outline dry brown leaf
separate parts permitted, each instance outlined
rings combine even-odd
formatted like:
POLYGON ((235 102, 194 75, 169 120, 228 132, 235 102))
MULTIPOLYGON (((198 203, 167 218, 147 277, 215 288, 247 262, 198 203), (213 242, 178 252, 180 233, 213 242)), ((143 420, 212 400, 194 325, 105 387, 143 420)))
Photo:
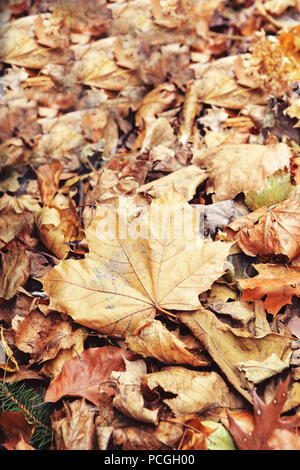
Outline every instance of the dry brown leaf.
POLYGON ((172 188, 183 194, 186 201, 190 201, 193 197, 197 188, 208 176, 206 172, 194 165, 190 165, 173 172, 169 175, 163 177, 141 186, 135 191, 138 193, 142 193, 149 194, 151 197, 156 198, 161 197, 165 193, 172 191, 172 188))
POLYGON ((182 24, 184 17, 180 12, 180 7, 181 2, 167 1, 163 8, 160 1, 161 0, 151 0, 151 5, 152 13, 154 18, 154 22, 159 25, 168 28, 179 28, 182 24))
POLYGON ((195 117, 199 109, 198 96, 198 87, 196 82, 192 81, 188 83, 183 108, 183 120, 179 132, 180 135, 179 140, 185 145, 189 140, 192 134, 192 130, 194 122, 195 117))
POLYGON ((67 28, 65 26, 63 19, 53 15, 49 14, 44 15, 38 14, 34 22, 34 28, 36 37, 38 43, 44 46, 51 48, 66 48, 69 44, 69 37, 67 28))
POLYGON ((189 327, 194 336, 206 347, 207 351, 227 377, 231 383, 247 400, 251 402, 250 386, 242 371, 240 371, 239 364, 250 360, 263 361, 273 353, 284 362, 289 356, 291 351, 290 346, 291 342, 289 337, 285 336, 281 336, 272 332, 268 332, 262 337, 256 337, 247 331, 239 328, 232 328, 217 318, 215 314, 206 309, 202 309, 195 312, 181 313, 179 316, 180 320, 189 327))
POLYGON ((231 318, 240 322, 242 327, 246 328, 250 321, 255 319, 254 305, 243 301, 235 301, 225 302, 222 300, 218 300, 212 301, 210 300, 206 305, 217 314, 225 315, 229 315, 231 318))
POLYGON ((258 272, 258 275, 249 279, 240 279, 239 284, 243 290, 242 299, 246 301, 257 299, 260 299, 266 296, 264 303, 267 311, 275 316, 284 305, 292 303, 292 296, 300 296, 300 272, 296 270, 283 265, 261 264, 256 265, 253 265, 258 272))
POLYGON ((298 222, 300 214, 300 201, 290 198, 271 207, 264 207, 253 212, 233 222, 226 227, 227 232, 231 238, 237 241, 239 246, 247 255, 254 256, 258 254, 273 254, 277 255, 281 254, 286 255, 290 260, 300 253, 300 229, 298 226, 298 222))
POLYGON ((80 230, 79 219, 76 211, 72 205, 68 208, 59 209, 59 207, 55 207, 55 203, 53 200, 53 207, 44 207, 35 213, 35 221, 38 231, 38 235, 40 239, 44 244, 53 254, 59 258, 64 258, 69 251, 69 242, 76 238, 78 239, 80 230))
POLYGON ((176 396, 172 398, 162 398, 163 402, 168 405, 176 416, 183 416, 188 414, 199 413, 216 408, 225 407, 231 407, 234 403, 227 386, 221 377, 216 372, 201 372, 192 370, 177 366, 167 367, 157 372, 145 375, 142 381, 142 389, 144 394, 150 391, 157 390, 158 387, 176 396))
POLYGON ((209 361, 204 358, 202 360, 198 358, 186 349, 186 345, 170 331, 159 321, 155 320, 148 320, 137 327, 133 333, 126 336, 126 344, 130 350, 144 357, 153 357, 166 364, 186 364, 196 367, 209 365, 209 361))
POLYGON ((122 427, 118 428, 113 431, 113 440, 115 445, 121 446, 123 450, 148 450, 161 450, 166 451, 174 448, 175 445, 179 440, 182 434, 182 425, 180 424, 160 421, 157 427, 153 428, 153 425, 143 425, 127 427, 122 427))
MULTIPOLYGON (((76 343, 73 338, 73 334, 77 332, 74 331, 70 322, 62 320, 60 315, 53 312, 45 316, 36 309, 27 315, 23 320, 18 321, 15 334, 15 346, 20 350, 31 355, 30 363, 47 361, 56 357, 60 350, 70 350, 76 343)), ((82 351, 77 351, 78 354, 82 351)))
POLYGON ((0 442, 2 446, 4 446, 6 450, 35 450, 29 443, 30 440, 34 431, 34 425, 29 423, 26 419, 24 414, 20 411, 15 411, 5 412, 1 411, 0 414, 0 430, 1 438, 0 442))
POLYGON ((117 38, 115 35, 86 44, 71 46, 71 49, 74 54, 75 61, 73 69, 73 73, 79 83, 93 87, 102 88, 109 90, 121 90, 127 86, 136 86, 140 84, 140 80, 134 72, 118 66, 113 59, 111 51, 113 51, 115 42, 117 38))
POLYGON ((265 104, 267 99, 266 93, 261 90, 252 90, 238 84, 233 73, 236 56, 229 56, 224 58, 218 59, 208 64, 195 65, 194 67, 196 78, 196 83, 199 91, 198 100, 204 103, 231 109, 242 109, 249 104, 265 104))
POLYGON ((18 363, 13 354, 13 352, 9 346, 8 342, 7 342, 6 338, 7 332, 9 335, 9 330, 4 330, 2 326, 0 328, 1 354, 0 361, 0 369, 2 369, 7 372, 15 372, 19 370, 19 366, 18 363))
MULTIPOLYGON (((76 322, 107 334, 125 335, 134 330, 140 321, 154 317, 156 310, 194 310, 199 304, 198 295, 208 289, 214 281, 224 273, 224 263, 232 245, 221 242, 202 242, 197 233, 197 211, 185 204, 183 196, 174 192, 164 197, 153 201, 148 212, 140 219, 135 219, 128 226, 128 234, 102 234, 99 224, 105 229, 107 210, 99 205, 101 211, 86 232, 89 249, 89 253, 84 260, 66 260, 48 272, 42 280, 44 288, 51 300, 50 308, 69 314, 76 322), (181 213, 189 216, 188 227, 191 237, 182 233, 175 239, 176 229, 174 222, 175 213, 177 219, 181 213), (161 215, 165 217, 169 212, 171 223, 164 226, 161 222, 161 215), (144 228, 148 234, 148 238, 139 238, 144 228), (85 309, 79 308, 85 299, 85 309), (76 286, 76 298, 73 294, 76 286), (131 233, 132 238, 126 238, 131 233)), ((120 221, 126 225, 127 219, 120 221)))
POLYGON ((49 206, 53 199, 55 195, 59 185, 60 176, 62 171, 63 166, 60 161, 55 160, 48 164, 42 165, 38 168, 37 173, 38 182, 41 195, 41 199, 44 206, 49 206))
POLYGON ((125 370, 124 358, 132 359, 134 355, 129 351, 124 351, 120 348, 109 346, 104 347, 90 348, 68 361, 64 364, 60 373, 50 384, 45 396, 45 401, 55 402, 65 396, 82 397, 97 405, 99 400, 100 389, 108 393, 113 394, 115 389, 104 384, 109 378, 113 371, 125 370))
POLYGON ((0 42, 1 58, 3 62, 36 69, 40 69, 49 63, 56 64, 64 64, 72 55, 68 49, 51 49, 38 44, 34 36, 34 28, 37 15, 32 15, 19 18, 6 25, 2 25, 2 28, 5 29, 0 42))
POLYGON ((146 127, 151 125, 158 115, 164 111, 169 108, 176 98, 176 88, 173 84, 169 83, 163 83, 151 91, 145 96, 141 105, 136 114, 136 124, 139 128, 143 129, 146 127))
POLYGON ((17 243, 13 243, 11 249, 6 253, 2 255, 2 268, 0 274, 0 297, 9 300, 13 298, 15 294, 19 293, 19 288, 24 286, 29 276, 30 264, 30 259, 24 248, 17 245, 17 243))
POLYGON ((72 334, 72 346, 68 349, 61 349, 58 353, 53 359, 46 361, 42 368, 40 372, 51 380, 55 378, 61 371, 64 364, 71 359, 81 354, 84 350, 84 343, 88 334, 84 328, 77 328, 72 334))
POLYGON ((289 168, 290 164, 291 152, 289 148, 286 144, 281 143, 270 146, 254 144, 232 145, 228 145, 211 148, 205 148, 195 151, 192 163, 203 168, 207 168, 211 184, 211 192, 215 192, 214 201, 221 201, 234 198, 238 194, 242 192, 257 191, 263 186, 268 177, 280 169, 289 168))
POLYGON ((144 422, 158 424, 158 409, 154 409, 152 410, 145 407, 144 400, 141 390, 141 381, 143 376, 147 374, 147 368, 146 364, 143 360, 129 361, 124 358, 126 369, 124 372, 112 372, 110 379, 111 380, 116 382, 116 390, 112 405, 126 416, 144 422))
POLYGON ((56 410, 52 415, 52 426, 54 431, 56 446, 57 450, 93 450, 94 431, 95 433, 94 421, 95 409, 86 403, 85 399, 77 400, 70 403, 65 401, 63 410, 56 410))

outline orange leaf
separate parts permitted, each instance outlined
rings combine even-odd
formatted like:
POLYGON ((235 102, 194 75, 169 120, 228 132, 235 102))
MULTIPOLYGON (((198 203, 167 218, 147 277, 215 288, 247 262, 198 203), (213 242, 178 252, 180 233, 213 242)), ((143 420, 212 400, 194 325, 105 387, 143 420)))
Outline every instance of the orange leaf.
POLYGON ((231 223, 226 229, 230 237, 237 241, 240 247, 247 255, 254 256, 258 254, 282 254, 291 259, 299 253, 300 241, 300 230, 298 221, 300 214, 300 201, 290 198, 271 207, 263 207, 231 223))
POLYGON ((240 286, 244 289, 242 295, 242 300, 248 301, 252 301, 256 299, 260 299, 266 295, 267 296, 264 302, 267 311, 275 316, 284 305, 292 303, 292 296, 300 296, 300 271, 290 269, 282 265, 259 264, 257 265, 253 265, 259 274, 252 278, 239 280, 240 286))

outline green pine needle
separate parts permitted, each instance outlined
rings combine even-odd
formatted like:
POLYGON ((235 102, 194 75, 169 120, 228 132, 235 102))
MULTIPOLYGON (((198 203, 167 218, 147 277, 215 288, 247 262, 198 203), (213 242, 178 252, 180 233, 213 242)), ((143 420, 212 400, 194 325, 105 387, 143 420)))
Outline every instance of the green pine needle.
POLYGON ((50 413, 51 415, 51 407, 49 404, 43 403, 43 396, 36 393, 34 389, 18 382, 11 384, 0 381, 0 407, 1 411, 9 412, 10 411, 19 411, 24 414, 28 422, 35 425, 35 430, 31 440, 32 446, 38 449, 46 449, 50 447, 52 435, 50 413))

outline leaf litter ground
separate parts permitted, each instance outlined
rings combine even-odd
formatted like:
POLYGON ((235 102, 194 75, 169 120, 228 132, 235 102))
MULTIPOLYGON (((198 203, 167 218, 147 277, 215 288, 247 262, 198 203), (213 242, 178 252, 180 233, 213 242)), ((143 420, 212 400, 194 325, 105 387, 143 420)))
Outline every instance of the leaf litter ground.
POLYGON ((283 450, 300 448, 299 290, 300 224, 299 95, 300 64, 299 47, 299 1, 267 1, 99 0, 14 0, 1 3, 0 152, 0 321, 1 325, 0 362, 0 444, 4 449, 98 450, 211 450, 216 449, 283 450))

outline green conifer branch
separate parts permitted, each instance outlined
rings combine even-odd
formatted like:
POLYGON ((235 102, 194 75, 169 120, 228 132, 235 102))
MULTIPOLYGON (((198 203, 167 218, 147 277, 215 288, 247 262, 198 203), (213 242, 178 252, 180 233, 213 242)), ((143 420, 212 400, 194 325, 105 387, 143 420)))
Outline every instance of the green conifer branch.
POLYGON ((0 381, 0 407, 1 411, 19 411, 24 414, 28 422, 35 425, 35 430, 31 440, 31 444, 38 449, 44 449, 50 446, 52 435, 50 414, 51 410, 49 404, 44 404, 42 395, 36 393, 34 389, 18 382, 11 384, 0 381))

